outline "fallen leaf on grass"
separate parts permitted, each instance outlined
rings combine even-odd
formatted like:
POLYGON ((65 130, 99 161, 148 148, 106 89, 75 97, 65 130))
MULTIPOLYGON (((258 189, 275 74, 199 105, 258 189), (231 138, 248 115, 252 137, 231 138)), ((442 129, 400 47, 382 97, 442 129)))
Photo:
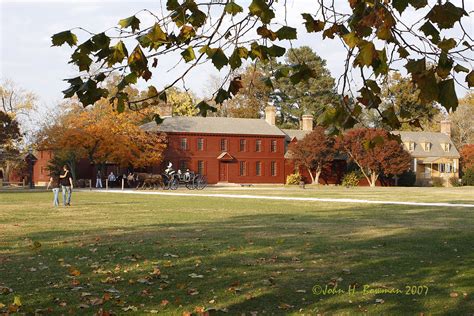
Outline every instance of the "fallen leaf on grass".
POLYGON ((188 275, 189 277, 194 278, 204 278, 204 277, 203 275, 195 274, 197 273, 192 273, 188 275))
POLYGON ((197 289, 191 288, 189 289, 188 289, 187 293, 192 296, 200 294, 199 293, 199 291, 197 289))
POLYGON ((19 307, 22 306, 21 297, 19 296, 14 296, 13 304, 19 307))
POLYGON ((4 294, 4 295, 12 293, 14 291, 11 288, 3 286, 0 286, 0 294, 4 294))
POLYGON ((205 311, 205 307, 201 306, 196 306, 194 310, 196 313, 204 313, 205 311))
POLYGON ((138 311, 138 308, 134 306, 130 305, 121 309, 124 311, 138 311))
POLYGON ((451 292, 450 295, 451 298, 455 298, 459 296, 460 295, 456 292, 451 292))
POLYGON ((78 269, 72 268, 70 268, 69 273, 72 276, 76 276, 76 277, 81 275, 81 273, 78 269))
POLYGON ((169 301, 165 299, 163 299, 160 304, 162 306, 167 306, 169 303, 169 301))
POLYGON ((278 307, 278 308, 283 310, 287 310, 295 306, 285 303, 280 303, 278 307))
POLYGON ((89 305, 82 303, 83 304, 79 304, 78 307, 80 309, 86 309, 90 307, 89 305))
POLYGON ((376 298, 375 303, 382 304, 384 303, 384 300, 382 299, 377 299, 376 298))

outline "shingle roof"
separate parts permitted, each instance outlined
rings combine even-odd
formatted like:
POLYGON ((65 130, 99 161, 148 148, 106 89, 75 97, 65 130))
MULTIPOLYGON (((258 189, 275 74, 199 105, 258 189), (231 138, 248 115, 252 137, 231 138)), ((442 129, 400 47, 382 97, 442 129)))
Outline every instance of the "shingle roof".
POLYGON ((294 137, 295 138, 298 140, 299 140, 303 139, 306 135, 310 133, 311 131, 298 130, 288 129, 282 129, 282 130, 286 135, 287 141, 291 141, 294 137))
POLYGON ((460 154, 459 153, 452 142, 450 137, 444 133, 430 132, 421 132, 399 131, 394 131, 393 134, 401 136, 402 142, 406 142, 411 141, 415 143, 414 151, 409 151, 413 157, 444 157, 459 158, 460 154), (429 151, 425 151, 420 143, 429 141, 432 145, 429 151), (450 150, 447 152, 442 148, 442 143, 450 143, 450 150))
POLYGON ((258 135, 279 136, 287 136, 280 129, 267 123, 264 119, 227 118, 223 117, 189 117, 181 116, 179 117, 170 117, 164 118, 164 121, 158 125, 154 122, 147 123, 141 126, 142 129, 146 131, 167 132, 184 132, 193 133, 218 134, 258 135))

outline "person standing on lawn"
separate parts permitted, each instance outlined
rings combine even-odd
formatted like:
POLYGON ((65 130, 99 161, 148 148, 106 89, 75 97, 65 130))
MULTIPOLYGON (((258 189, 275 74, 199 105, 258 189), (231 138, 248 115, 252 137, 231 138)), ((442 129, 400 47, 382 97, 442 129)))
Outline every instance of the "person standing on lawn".
POLYGON ((63 205, 66 206, 70 206, 73 184, 71 173, 67 165, 63 165, 63 171, 64 173, 60 175, 60 182, 62 190, 63 205))
POLYGON ((53 200, 53 205, 56 206, 54 207, 59 206, 59 191, 60 183, 59 172, 54 172, 50 178, 49 182, 47 186, 47 191, 51 186, 54 195, 53 200))
POLYGON ((101 177, 102 177, 101 172, 100 170, 97 171, 96 180, 96 188, 100 188, 104 187, 102 186, 102 182, 101 177))

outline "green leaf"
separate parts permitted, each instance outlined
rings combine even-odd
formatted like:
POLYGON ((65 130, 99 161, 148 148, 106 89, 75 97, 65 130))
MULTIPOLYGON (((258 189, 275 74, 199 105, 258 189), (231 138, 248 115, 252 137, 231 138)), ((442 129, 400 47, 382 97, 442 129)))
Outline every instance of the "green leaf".
POLYGON ((106 89, 98 88, 96 83, 94 80, 90 79, 88 81, 84 82, 80 88, 76 91, 76 94, 83 105, 85 108, 85 106, 94 104, 95 102, 108 95, 108 91, 106 89))
POLYGON ((407 58, 409 56, 409 52, 404 48, 403 47, 399 47, 397 51, 400 57, 403 58, 407 58))
POLYGON ((474 70, 472 71, 466 76, 465 80, 467 83, 469 88, 474 87, 474 70))
POLYGON ((275 71, 275 79, 277 80, 283 77, 287 77, 289 75, 291 68, 287 66, 283 65, 275 71))
POLYGON ((450 73, 453 65, 453 61, 452 58, 448 57, 446 53, 444 52, 440 54, 440 58, 439 58, 437 67, 436 68, 437 75, 443 79, 445 79, 450 73))
POLYGON ((427 6, 428 3, 427 0, 409 0, 410 5, 417 9, 423 8, 423 7, 427 6))
POLYGON ((249 7, 249 11, 250 15, 256 16, 259 17, 262 22, 267 24, 271 22, 271 20, 275 17, 275 13, 274 12, 268 5, 264 0, 252 0, 252 1, 249 7))
POLYGON ((191 61, 195 59, 195 54, 193 48, 194 47, 189 46, 186 50, 182 51, 181 54, 184 60, 187 62, 191 61))
POLYGON ((248 50, 244 47, 236 47, 233 52, 229 59, 229 66, 230 64, 232 70, 234 70, 240 67, 242 63, 241 59, 244 58, 245 60, 248 56, 248 50))
POLYGON ((52 38, 52 46, 60 46, 66 43, 71 47, 77 44, 77 36, 70 31, 65 31, 53 35, 51 38, 52 38))
POLYGON ((134 32, 138 29, 139 29, 140 20, 135 16, 134 15, 127 18, 120 20, 118 23, 121 28, 126 28, 131 27, 132 31, 133 32, 134 32))
POLYGON ((124 58, 128 57, 128 52, 126 48, 126 47, 122 41, 119 41, 116 45, 111 48, 111 54, 109 54, 107 58, 107 62, 109 67, 113 66, 116 63, 120 63, 122 62, 124 58))
POLYGON ((314 18, 310 15, 312 14, 304 13, 303 12, 302 17, 307 21, 304 23, 306 28, 307 32, 311 33, 312 32, 319 32, 323 30, 325 26, 325 22, 318 20, 314 20, 314 18))
POLYGON ((128 102, 128 94, 123 92, 119 92, 112 99, 111 97, 111 102, 114 106, 116 103, 116 109, 118 113, 123 113, 125 109, 126 102, 128 102))
POLYGON ((279 30, 276 31, 276 34, 279 40, 292 40, 297 38, 297 32, 296 28, 286 26, 282 26, 279 30))
POLYGON ((203 101, 200 101, 196 106, 199 110, 199 115, 206 117, 208 111, 215 112, 218 110, 214 107, 210 106, 207 102, 203 101))
POLYGON ((457 73, 462 72, 464 72, 469 73, 469 69, 459 64, 457 64, 454 68, 454 69, 457 73))
POLYGON ((438 4, 434 6, 426 16, 429 20, 436 24, 442 29, 448 29, 453 27, 455 23, 459 21, 464 15, 469 16, 464 9, 455 6, 449 1, 442 4, 438 4))
POLYGON ((204 25, 205 22, 207 18, 207 15, 203 12, 197 9, 195 9, 190 17, 188 21, 195 27, 198 28, 204 25))
POLYGON ((377 54, 377 55, 372 64, 373 70, 374 68, 374 73, 376 76, 389 74, 388 73, 388 69, 389 70, 387 62, 387 58, 385 48, 381 50, 376 50, 377 54))
POLYGON ((92 60, 88 55, 88 54, 84 52, 81 50, 77 49, 71 56, 71 60, 69 62, 77 65, 79 69, 79 71, 89 71, 92 60))
POLYGON ((131 72, 123 78, 119 84, 117 85, 117 89, 122 90, 127 86, 131 84, 136 84, 138 79, 138 77, 136 73, 135 72, 131 72))
POLYGON ((444 51, 442 52, 447 52, 453 48, 456 47, 456 41, 452 38, 448 38, 450 39, 444 39, 440 42, 438 43, 438 47, 442 50, 444 51))
POLYGON ((420 28, 420 29, 427 37, 430 36, 432 36, 431 37, 430 41, 436 44, 440 41, 440 37, 439 32, 433 25, 433 24, 428 21, 426 21, 420 28))
POLYGON ((267 47, 263 45, 259 45, 258 43, 254 42, 251 45, 251 47, 250 56, 252 60, 258 59, 261 61, 267 61, 268 59, 268 49, 267 47))
POLYGON ((414 74, 420 73, 426 70, 426 61, 424 57, 423 59, 415 60, 409 60, 405 66, 405 67, 409 73, 414 74))
POLYGON ((445 107, 448 112, 451 110, 455 111, 458 105, 458 100, 455 89, 454 79, 450 79, 439 82, 439 96, 438 100, 441 105, 445 107))
POLYGON ((91 40, 98 49, 103 49, 108 48, 108 47, 110 43, 110 38, 103 32, 98 34, 97 34, 92 37, 91 40))
POLYGON ((194 27, 187 25, 183 25, 180 31, 179 38, 183 41, 187 41, 194 37, 196 34, 194 27))
POLYGON ((239 13, 242 12, 243 12, 243 8, 239 5, 237 4, 233 1, 227 3, 224 9, 225 12, 234 16, 239 13))
POLYGON ((167 98, 167 94, 165 89, 164 92, 163 90, 160 94, 159 92, 158 99, 166 103, 168 102, 167 98))
POLYGON ((364 41, 359 44, 359 52, 354 61, 354 63, 359 65, 362 66, 370 66, 372 63, 377 53, 374 45, 372 42, 364 41))
POLYGON ((350 48, 354 48, 355 47, 359 44, 360 40, 360 38, 358 38, 354 31, 351 32, 346 34, 342 36, 342 37, 344 41, 350 48))
POLYGON ((230 97, 228 92, 225 90, 221 88, 220 88, 217 93, 215 99, 214 99, 217 104, 221 104, 227 99, 230 97))
POLYGON ((178 2, 178 0, 167 0, 166 5, 166 7, 168 11, 172 11, 178 9, 180 6, 178 2))
POLYGON ((168 37, 166 33, 163 32, 159 24, 157 23, 154 24, 154 25, 147 34, 147 35, 151 41, 151 42, 161 44, 165 43, 168 41, 168 37))
POLYGON ((420 91, 419 97, 422 103, 428 103, 434 101, 438 99, 439 90, 437 81, 434 70, 431 69, 416 75, 415 78, 418 87, 420 91))
POLYGON ((210 49, 206 52, 208 56, 211 60, 215 67, 219 70, 224 66, 228 64, 229 61, 227 57, 221 48, 213 48, 215 49, 210 49))
POLYGON ((66 79, 65 79, 70 85, 71 86, 67 89, 62 91, 63 95, 64 93, 64 98, 69 98, 73 96, 82 85, 83 83, 81 77, 74 77, 76 78, 66 79))
POLYGON ((408 0, 393 0, 392 3, 393 7, 401 14, 402 14, 404 10, 408 7, 408 0))
POLYGON ((278 45, 273 45, 267 49, 268 53, 268 54, 273 57, 280 57, 284 55, 286 51, 287 50, 283 47, 277 46, 278 45))
POLYGON ((298 65, 295 68, 296 71, 291 75, 289 79, 292 84, 296 84, 302 81, 308 80, 315 77, 315 74, 313 70, 307 64, 303 63, 304 64, 298 65))
POLYGON ((136 72, 137 74, 142 75, 144 74, 145 70, 148 70, 147 65, 148 61, 141 48, 138 44, 130 55, 128 59, 128 63, 129 67, 132 72, 136 72))
POLYGON ((379 86, 376 81, 370 79, 365 81, 366 86, 370 88, 375 94, 379 94, 381 92, 381 88, 379 86))

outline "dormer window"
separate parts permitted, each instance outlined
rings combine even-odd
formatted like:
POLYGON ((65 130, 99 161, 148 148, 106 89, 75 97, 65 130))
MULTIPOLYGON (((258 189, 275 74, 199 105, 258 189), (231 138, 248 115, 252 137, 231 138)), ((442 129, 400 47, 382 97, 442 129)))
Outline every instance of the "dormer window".
POLYGON ((409 141, 405 143, 406 148, 410 151, 414 151, 415 147, 415 143, 413 141, 409 141))
POLYGON ((442 149, 443 147, 444 152, 449 152, 450 150, 450 143, 441 143, 442 149))
POLYGON ((431 143, 427 141, 426 142, 422 142, 421 144, 424 151, 430 151, 431 147, 431 143))

